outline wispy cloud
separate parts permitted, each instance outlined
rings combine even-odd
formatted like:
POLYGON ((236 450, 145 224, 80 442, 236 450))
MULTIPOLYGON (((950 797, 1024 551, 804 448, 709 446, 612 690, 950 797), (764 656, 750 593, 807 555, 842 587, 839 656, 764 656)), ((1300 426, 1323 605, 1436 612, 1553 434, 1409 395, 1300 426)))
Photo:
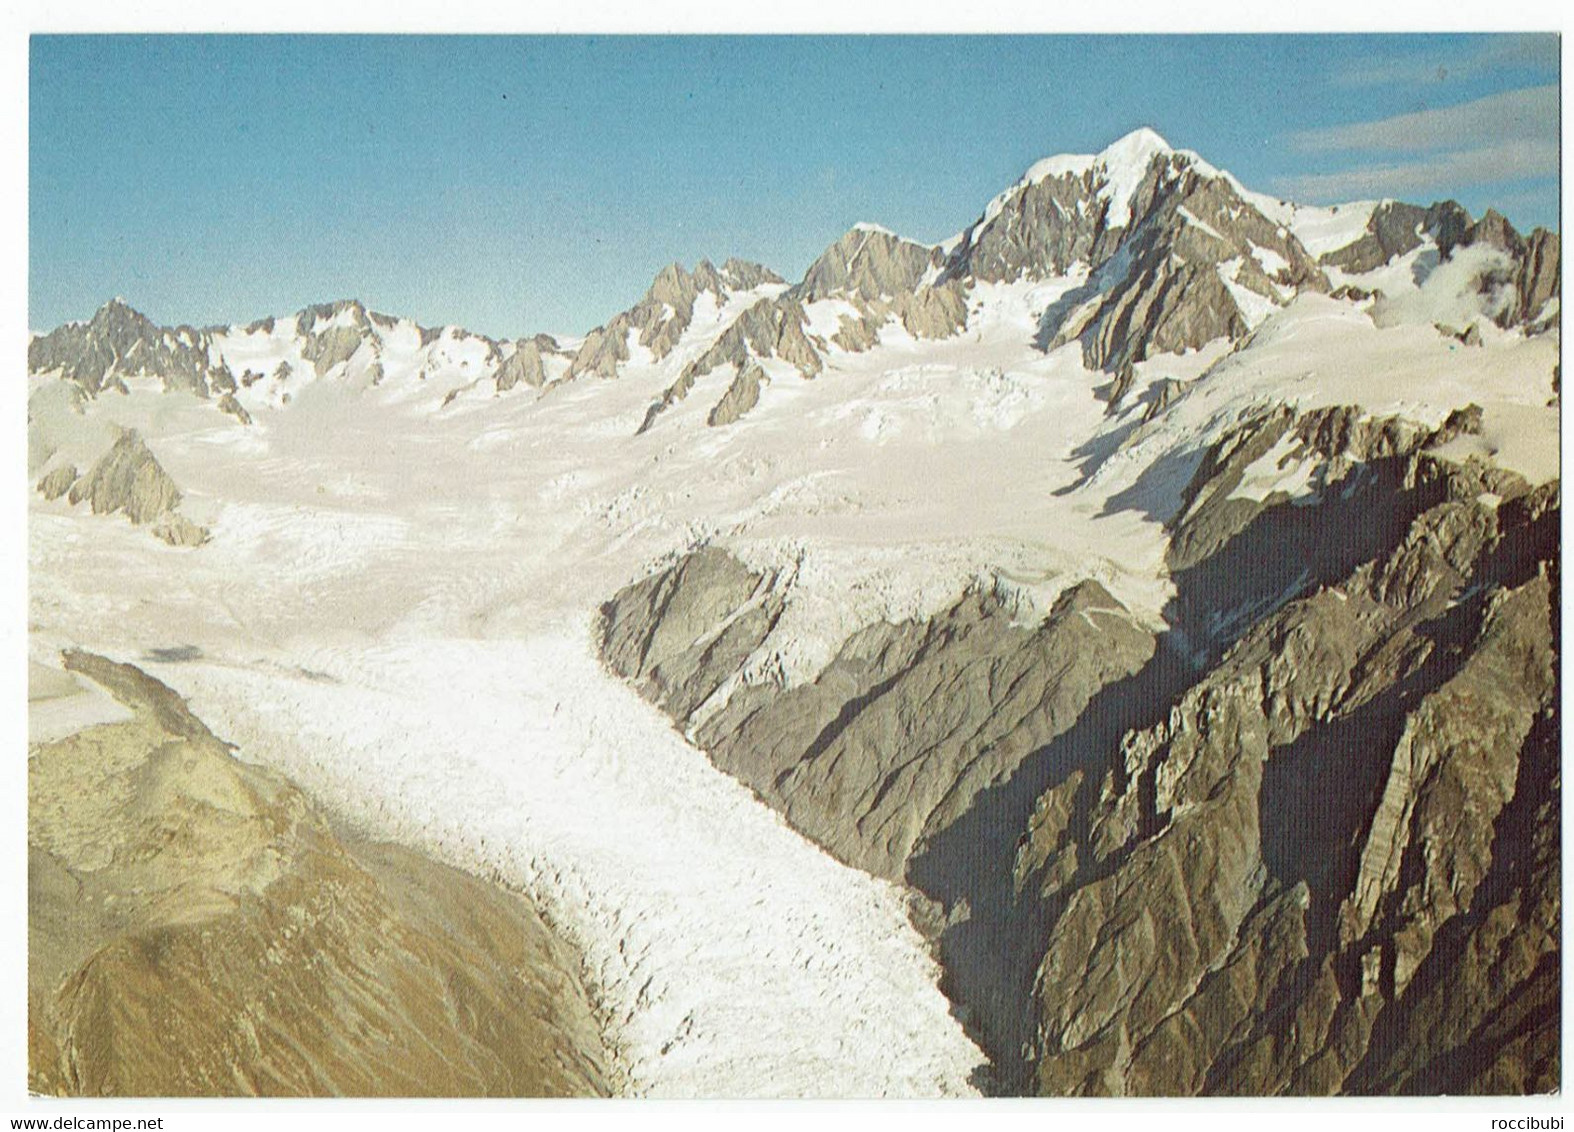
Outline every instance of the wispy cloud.
POLYGON ((1295 132, 1287 138, 1291 150, 1324 158, 1341 154, 1360 161, 1358 167, 1315 170, 1278 180, 1276 188, 1289 197, 1313 203, 1385 196, 1416 198, 1453 195, 1464 188, 1557 176, 1559 165, 1558 87, 1552 84, 1502 92, 1460 104, 1372 120, 1295 132))
POLYGON ((1335 84, 1348 87, 1371 87, 1389 85, 1421 85, 1473 78, 1486 73, 1515 68, 1526 68, 1556 73, 1559 65, 1559 37, 1549 33, 1491 35, 1465 54, 1450 54, 1447 47, 1440 45, 1435 55, 1418 57, 1414 55, 1385 58, 1367 58, 1350 63, 1332 76, 1335 84))
POLYGON ((1289 136, 1292 147, 1303 152, 1325 152, 1345 150, 1429 151, 1472 146, 1506 138, 1536 140, 1558 136, 1558 86, 1550 84, 1503 92, 1458 105, 1437 108, 1375 120, 1302 131, 1289 136))
POLYGON ((1511 141, 1496 145, 1446 153, 1415 161, 1369 165, 1347 170, 1285 178, 1276 183, 1276 188, 1288 198, 1309 202, 1325 202, 1382 197, 1415 197, 1450 194, 1465 187, 1556 175, 1558 164, 1558 142, 1553 139, 1511 141))

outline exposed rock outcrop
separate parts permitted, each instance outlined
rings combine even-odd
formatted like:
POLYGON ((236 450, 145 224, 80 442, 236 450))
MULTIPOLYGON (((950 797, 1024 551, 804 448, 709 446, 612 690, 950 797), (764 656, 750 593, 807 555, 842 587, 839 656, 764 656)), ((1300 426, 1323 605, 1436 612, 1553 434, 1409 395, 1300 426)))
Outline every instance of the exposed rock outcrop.
POLYGON ((152 533, 167 544, 179 548, 188 548, 200 546, 207 542, 211 536, 208 529, 175 512, 168 512, 155 521, 152 527, 152 533))
POLYGON ((724 262, 719 273, 724 283, 735 291, 750 290, 770 284, 786 284, 784 280, 775 272, 761 264, 743 260, 733 257, 724 262))
POLYGON ((337 830, 288 780, 237 760, 168 687, 134 667, 71 651, 66 666, 100 684, 135 713, 129 721, 101 725, 32 750, 29 760, 29 1086, 37 1092, 70 1095, 572 1095, 606 1093, 609 1065, 575 956, 524 900, 403 848, 360 841, 337 830))
POLYGON ((1560 297, 1561 274, 1559 233, 1537 227, 1526 239, 1523 251, 1520 256, 1520 271, 1516 281, 1520 304, 1520 317, 1526 320, 1538 319, 1551 300, 1560 297))
POLYGON ((730 258, 720 271, 707 260, 702 260, 691 273, 678 264, 669 265, 657 275, 644 298, 636 305, 590 333, 573 358, 565 376, 570 379, 589 373, 608 379, 617 375, 620 364, 630 359, 628 342, 631 335, 658 360, 666 356, 693 322, 695 302, 705 293, 719 306, 732 294, 783 280, 763 266, 730 258))
POLYGON ((1513 266, 1511 274, 1503 280, 1493 277, 1483 281, 1484 286, 1498 286, 1508 291, 1510 297, 1497 314, 1496 321, 1501 326, 1535 323, 1541 318, 1549 303, 1560 296, 1560 236, 1556 233, 1538 227, 1528 237, 1520 235, 1507 220, 1490 209, 1485 216, 1471 228, 1463 242, 1466 246, 1482 244, 1496 248, 1510 256, 1513 266))
MULTIPOLYGON (((759 300, 732 322, 705 353, 691 361, 648 411, 639 431, 647 431, 667 408, 686 397, 698 378, 730 363, 740 375, 767 359, 777 358, 792 365, 804 378, 814 377, 825 367, 824 353, 832 346, 858 353, 877 345, 881 328, 894 319, 916 338, 936 339, 954 335, 966 324, 966 289, 956 279, 934 285, 933 278, 945 260, 940 249, 904 239, 876 226, 859 224, 819 256, 802 281, 778 295, 759 300), (850 303, 858 315, 842 315, 839 329, 827 339, 809 333, 805 305, 832 298, 850 303)), ((746 387, 735 382, 709 416, 729 418, 746 387)))
POLYGON ((499 392, 505 392, 520 384, 538 389, 546 383, 545 357, 561 353, 556 340, 549 335, 539 334, 531 338, 517 341, 515 350, 499 364, 494 375, 495 388, 499 392))
MULTIPOLYGON (((979 790, 1014 771, 1019 760, 1074 719, 1097 688, 1138 668, 1152 653, 1153 641, 1106 592, 1090 581, 1068 593, 1037 632, 1015 627, 996 596, 971 592, 931 624, 873 625, 854 635, 815 683, 785 692, 769 684, 744 684, 732 690, 724 705, 699 722, 694 734, 716 762, 777 807, 800 829, 850 863, 887 877, 900 878, 916 843, 954 821, 979 790), (949 689, 945 712, 923 713, 939 688, 949 689)), ((608 661, 687 728, 769 632, 781 607, 766 578, 749 572, 721 551, 705 551, 614 600, 607 608, 608 661)))
POLYGON ((855 317, 842 313, 838 320, 838 329, 830 338, 831 343, 843 350, 852 353, 864 352, 878 344, 882 321, 871 313, 855 317))
MULTIPOLYGON (((295 321, 296 334, 303 340, 301 356, 313 365, 316 374, 320 377, 336 366, 348 362, 365 344, 371 348, 374 325, 369 311, 356 299, 306 307, 297 314, 295 321)), ((422 346, 429 344, 423 330, 422 346)))
POLYGON ((966 325, 966 285, 961 279, 936 279, 947 258, 941 248, 909 241, 875 225, 857 225, 822 254, 791 293, 802 305, 833 297, 850 303, 860 314, 855 320, 844 315, 840 331, 831 340, 842 349, 857 353, 878 343, 880 328, 894 317, 916 339, 941 339, 958 333, 966 325))
POLYGON ((967 289, 956 279, 947 279, 933 285, 921 287, 910 294, 899 295, 893 307, 900 318, 903 326, 914 338, 936 340, 953 336, 965 328, 967 316, 967 289))
POLYGON ((790 363, 806 378, 814 377, 823 370, 824 363, 818 348, 806 333, 807 317, 802 306, 790 293, 758 300, 734 320, 706 352, 684 366, 675 380, 649 409, 638 432, 648 431, 662 413, 688 395, 698 378, 726 365, 732 365, 740 372, 767 358, 779 358, 790 363))
POLYGON ((1483 291, 1498 292, 1503 300, 1494 320, 1503 327, 1537 322, 1552 299, 1558 297, 1560 290, 1560 240, 1557 234, 1538 227, 1527 237, 1522 235, 1501 215, 1490 209, 1481 219, 1470 226, 1458 243, 1460 247, 1483 246, 1494 248, 1508 256, 1512 266, 1507 273, 1488 273, 1479 284, 1483 291))
POLYGON ((850 230, 816 259, 793 291, 800 302, 807 303, 830 297, 837 297, 869 303, 913 292, 929 270, 940 267, 944 258, 940 250, 903 239, 884 229, 869 225, 859 225, 850 230))
POLYGON ((148 523, 175 509, 181 498, 179 490, 136 431, 127 429, 123 431, 115 443, 70 490, 69 499, 73 505, 87 500, 95 514, 123 513, 135 524, 148 523))
POLYGON ((713 428, 733 424, 759 402, 761 386, 769 380, 758 365, 751 364, 740 369, 726 392, 707 417, 707 424, 713 428))
MULTIPOLYGON (((371 322, 365 307, 357 300, 342 300, 333 302, 310 305, 297 312, 294 321, 295 333, 306 338, 328 339, 319 344, 317 352, 326 352, 329 348, 329 336, 334 328, 333 323, 346 323, 342 328, 358 332, 370 330, 371 322)), ((359 344, 360 333, 355 333, 355 345, 359 344)), ((309 353, 308 360, 314 360, 309 353)))
POLYGON ((988 213, 967 230, 947 265, 947 275, 956 278, 970 278, 985 282, 1003 282, 1065 274, 1077 263, 1100 263, 1114 253, 1120 239, 1104 222, 1104 207, 1093 207, 1098 192, 1092 167, 1026 179, 995 202, 988 213))
POLYGON ((1364 235, 1343 247, 1323 255, 1320 262, 1356 274, 1366 273, 1418 248, 1429 238, 1434 242, 1442 255, 1446 255, 1463 239, 1471 224, 1469 214, 1454 201, 1439 202, 1425 208, 1396 201, 1383 201, 1372 211, 1364 235))
POLYGON ((822 358, 805 332, 806 318, 801 304, 788 295, 755 303, 734 321, 707 352, 685 369, 688 374, 704 374, 725 363, 738 365, 754 359, 776 357, 794 366, 804 377, 813 377, 823 369, 822 358))
POLYGON ((44 498, 51 501, 59 498, 67 493, 77 481, 79 474, 75 466, 70 464, 64 464, 53 469, 38 481, 36 488, 44 498))
POLYGON ((69 486, 68 497, 72 505, 87 501, 95 514, 123 513, 134 524, 154 523, 154 534, 176 546, 196 546, 207 540, 208 531, 176 513, 182 494, 137 432, 124 429, 115 443, 84 475, 69 486))
POLYGON ((221 411, 233 416, 243 425, 252 425, 252 418, 250 414, 238 400, 232 392, 225 392, 218 401, 218 407, 221 411))

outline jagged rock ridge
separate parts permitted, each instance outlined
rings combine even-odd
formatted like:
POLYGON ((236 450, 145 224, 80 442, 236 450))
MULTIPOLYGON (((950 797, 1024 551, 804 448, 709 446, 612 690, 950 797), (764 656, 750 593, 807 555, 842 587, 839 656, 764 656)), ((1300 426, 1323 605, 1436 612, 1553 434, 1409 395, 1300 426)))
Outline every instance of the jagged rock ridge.
POLYGON ((707 260, 702 260, 691 273, 680 264, 669 265, 657 275, 644 298, 636 305, 590 333, 572 359, 565 378, 571 379, 588 373, 607 378, 616 377, 621 363, 630 360, 629 341, 631 335, 658 361, 668 355, 693 321, 695 302, 705 294, 719 307, 733 294, 784 281, 761 265, 730 259, 718 270, 707 260))
POLYGON ((167 389, 181 389, 203 396, 235 389, 235 379, 223 362, 213 360, 211 332, 186 326, 172 329, 159 327, 117 298, 103 305, 87 323, 68 323, 29 342, 28 367, 33 374, 59 371, 63 378, 76 382, 91 396, 107 390, 126 391, 125 378, 147 376, 159 378, 167 389))
POLYGON ((538 388, 547 382, 546 359, 567 356, 554 337, 543 334, 506 343, 454 327, 429 328, 373 311, 356 299, 308 306, 289 319, 265 318, 240 327, 161 328, 117 298, 104 306, 87 323, 69 323, 29 342, 29 371, 36 374, 55 374, 80 386, 91 397, 107 392, 128 393, 128 379, 156 378, 166 390, 183 390, 200 397, 216 399, 217 407, 244 424, 252 423, 251 411, 269 391, 282 390, 278 403, 287 405, 294 382, 307 373, 318 378, 349 373, 352 365, 372 387, 382 383, 391 352, 413 353, 419 378, 450 365, 469 368, 470 358, 454 358, 476 346, 475 372, 467 375, 471 387, 486 379, 499 394, 520 385, 538 388), (248 343, 260 340, 292 344, 293 354, 262 372, 241 361, 231 367, 225 355, 251 359, 248 343))
POLYGON ((1374 210, 1363 235, 1345 247, 1325 254, 1320 263, 1355 274, 1372 271, 1430 243, 1444 261, 1458 248, 1480 246, 1494 247, 1506 254, 1512 267, 1501 278, 1491 274, 1480 282, 1484 289, 1507 284, 1512 294, 1494 319, 1502 326, 1538 323, 1560 291, 1560 236, 1541 227, 1524 237, 1498 212, 1491 209, 1477 222, 1453 200, 1437 203, 1425 209, 1397 201, 1384 201, 1374 210))

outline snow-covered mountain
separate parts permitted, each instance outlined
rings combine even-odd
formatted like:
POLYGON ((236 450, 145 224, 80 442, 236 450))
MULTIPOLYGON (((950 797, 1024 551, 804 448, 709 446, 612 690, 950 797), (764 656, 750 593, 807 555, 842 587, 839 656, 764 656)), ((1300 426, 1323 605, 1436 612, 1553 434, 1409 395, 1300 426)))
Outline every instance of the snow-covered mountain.
POLYGON ((796 283, 739 260, 664 268, 643 298, 582 339, 544 334, 502 342, 334 304, 237 327, 161 329, 119 302, 30 341, 31 615, 38 664, 68 644, 144 665, 219 732, 366 828, 532 893, 583 952, 629 1090, 651 1094, 1540 1090, 1556 1084, 1560 239, 1447 203, 1302 206, 1260 194, 1144 129, 1095 155, 1047 157, 937 246, 862 223, 834 241, 796 283))
POLYGON ((354 300, 311 306, 288 318, 269 317, 244 326, 208 328, 160 328, 117 298, 105 304, 86 323, 69 323, 29 342, 30 371, 58 373, 93 395, 106 391, 127 392, 127 381, 156 380, 167 390, 182 390, 221 401, 224 409, 246 421, 245 409, 286 406, 303 385, 326 376, 356 386, 429 381, 444 395, 488 379, 499 390, 521 383, 538 387, 545 383, 548 360, 562 353, 554 340, 545 335, 503 343, 453 327, 431 329, 369 310, 354 300))
POLYGON ((1240 340, 1300 295, 1332 292, 1348 303, 1392 303, 1420 291, 1433 269, 1446 262, 1465 275, 1483 301, 1444 312, 1460 321, 1484 317, 1499 326, 1533 325, 1558 313, 1560 239, 1544 229, 1523 237, 1496 212, 1474 221, 1453 201, 1425 208, 1389 201, 1322 207, 1299 206, 1254 193, 1192 152, 1173 149, 1151 130, 1140 128, 1097 155, 1047 157, 994 199, 975 222, 939 246, 922 245, 873 224, 859 224, 824 251, 795 286, 760 265, 729 259, 720 270, 704 260, 691 272, 676 263, 661 271, 641 301, 578 341, 544 334, 503 343, 456 328, 428 329, 348 301, 310 307, 289 318, 267 318, 240 328, 159 328, 116 298, 84 324, 67 324, 30 342, 29 370, 68 377, 94 395, 142 375, 218 400, 242 419, 257 408, 284 406, 301 383, 325 377, 360 385, 420 381, 441 406, 474 391, 496 393, 662 365, 677 372, 645 422, 687 395, 695 379, 730 365, 737 379, 721 396, 736 406, 773 374, 815 377, 839 356, 870 350, 886 337, 937 340, 965 335, 1024 290, 1034 290, 1040 349, 1079 342, 1089 367, 1117 375, 1116 395, 1128 393, 1136 362, 1240 340))

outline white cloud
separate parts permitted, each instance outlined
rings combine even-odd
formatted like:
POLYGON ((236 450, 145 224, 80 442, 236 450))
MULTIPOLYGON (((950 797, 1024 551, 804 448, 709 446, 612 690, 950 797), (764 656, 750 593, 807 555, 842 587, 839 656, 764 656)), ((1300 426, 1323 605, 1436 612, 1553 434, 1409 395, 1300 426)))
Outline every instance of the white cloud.
POLYGON ((1291 147, 1304 152, 1351 150, 1425 151, 1469 147, 1507 138, 1533 142, 1558 138, 1558 85, 1550 84, 1498 93, 1469 102, 1375 120, 1302 131, 1290 135, 1291 147))
POLYGON ((1275 187, 1288 198, 1309 202, 1332 202, 1379 197, 1402 197, 1451 194, 1464 187, 1531 178, 1557 176, 1559 149, 1555 134, 1552 138, 1513 140, 1494 145, 1441 154, 1415 161, 1369 165, 1348 170, 1309 174, 1280 180, 1275 187))
POLYGON ((1417 199, 1456 196, 1462 188, 1557 177, 1560 157, 1559 92, 1555 83, 1506 91, 1463 103, 1383 118, 1300 131, 1288 136, 1289 148, 1304 154, 1329 155, 1323 160, 1340 167, 1359 160, 1359 166, 1321 169, 1279 179, 1275 187, 1287 196, 1307 202, 1331 202, 1378 197, 1417 199))

